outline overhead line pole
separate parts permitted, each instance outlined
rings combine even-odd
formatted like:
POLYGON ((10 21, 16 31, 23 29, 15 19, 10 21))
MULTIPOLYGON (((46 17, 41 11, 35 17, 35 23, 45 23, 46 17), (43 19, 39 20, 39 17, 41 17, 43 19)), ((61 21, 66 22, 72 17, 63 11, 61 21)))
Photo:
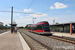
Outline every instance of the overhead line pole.
POLYGON ((11 15, 11 34, 13 31, 13 25, 12 27, 13 23, 13 8, 12 6, 11 15))
POLYGON ((11 17, 11 24, 13 24, 13 8, 12 6, 11 17))

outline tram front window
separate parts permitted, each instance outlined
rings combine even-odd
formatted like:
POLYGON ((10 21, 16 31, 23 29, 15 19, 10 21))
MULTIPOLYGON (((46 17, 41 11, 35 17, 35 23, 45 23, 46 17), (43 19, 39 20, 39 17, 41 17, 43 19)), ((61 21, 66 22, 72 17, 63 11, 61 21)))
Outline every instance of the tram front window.
POLYGON ((50 31, 49 26, 43 26, 43 30, 48 31, 50 31))

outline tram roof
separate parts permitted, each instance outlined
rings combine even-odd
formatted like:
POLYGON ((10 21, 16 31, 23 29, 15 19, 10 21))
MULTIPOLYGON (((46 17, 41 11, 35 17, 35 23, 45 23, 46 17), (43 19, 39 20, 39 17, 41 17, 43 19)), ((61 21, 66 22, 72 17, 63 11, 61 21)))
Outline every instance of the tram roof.
POLYGON ((42 21, 37 23, 38 24, 39 23, 46 22, 48 21, 42 21))
POLYGON ((47 24, 45 23, 49 24, 48 23, 47 21, 43 21, 39 22, 36 24, 32 24, 28 26, 32 26, 42 24, 47 24))

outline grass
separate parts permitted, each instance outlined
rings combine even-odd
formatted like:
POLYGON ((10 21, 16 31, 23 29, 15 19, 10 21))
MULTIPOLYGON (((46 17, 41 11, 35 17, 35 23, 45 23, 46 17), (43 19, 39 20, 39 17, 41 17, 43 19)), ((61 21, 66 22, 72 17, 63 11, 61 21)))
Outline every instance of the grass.
POLYGON ((26 30, 28 29, 26 28, 22 28, 26 30))

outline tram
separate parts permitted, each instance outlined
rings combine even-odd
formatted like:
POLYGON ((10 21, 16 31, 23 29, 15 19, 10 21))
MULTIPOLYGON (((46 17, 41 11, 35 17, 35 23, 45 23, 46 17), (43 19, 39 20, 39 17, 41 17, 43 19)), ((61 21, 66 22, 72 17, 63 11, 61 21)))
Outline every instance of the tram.
POLYGON ((28 31, 35 32, 39 34, 50 34, 50 30, 49 23, 47 21, 44 21, 40 22, 36 23, 38 24, 34 24, 28 25, 28 31))

